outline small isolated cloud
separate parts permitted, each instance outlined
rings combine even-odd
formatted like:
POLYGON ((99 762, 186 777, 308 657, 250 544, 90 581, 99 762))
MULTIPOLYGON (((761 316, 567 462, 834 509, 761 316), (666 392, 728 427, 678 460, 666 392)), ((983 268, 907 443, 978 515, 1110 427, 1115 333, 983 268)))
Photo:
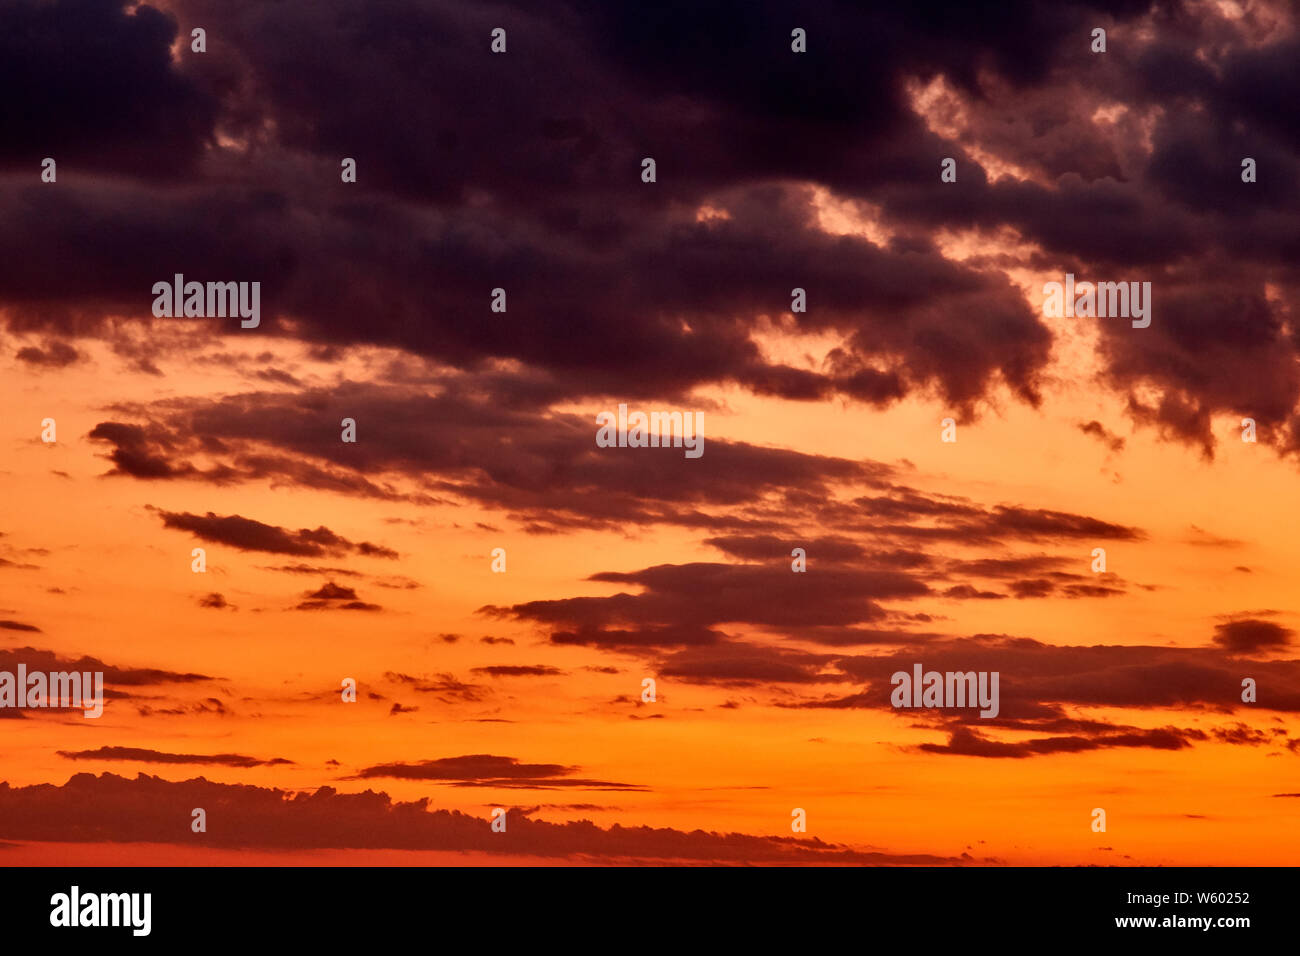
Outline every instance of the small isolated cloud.
POLYGON ((1215 628, 1214 643, 1228 651, 1235 653, 1254 653, 1264 651, 1282 650, 1289 645, 1294 634, 1292 630, 1272 622, 1250 618, 1246 618, 1218 624, 1215 628))
POLYGON ((243 768, 292 764, 294 761, 279 757, 268 759, 261 759, 239 754, 213 754, 207 755, 164 752, 150 749, 114 746, 104 746, 94 750, 70 751, 57 751, 59 756, 72 760, 130 761, 165 764, 195 764, 225 766, 243 768))
POLYGON ((1125 446, 1125 439, 1109 431, 1099 421, 1093 420, 1085 423, 1079 423, 1077 427, 1085 434, 1095 437, 1114 452, 1120 452, 1125 446))
POLYGON ((525 764, 515 758, 485 754, 476 754, 407 763, 403 762, 376 765, 362 769, 352 779, 388 778, 437 781, 463 787, 489 787, 519 789, 547 789, 570 788, 605 790, 647 790, 639 785, 572 777, 580 768, 555 764, 525 764))
POLYGON ((296 605, 296 610, 344 610, 377 611, 382 609, 380 605, 365 602, 359 599, 356 591, 352 588, 338 585, 331 581, 314 591, 306 592, 305 600, 296 605))
POLYGON ((50 368, 63 368, 75 363, 82 357, 78 350, 64 342, 58 340, 45 343, 44 348, 26 347, 19 350, 15 355, 16 359, 29 365, 50 368))
POLYGON ((393 550, 366 542, 353 542, 323 526, 312 529, 291 530, 238 515, 219 516, 210 511, 204 515, 170 512, 149 506, 161 517, 164 527, 189 532, 201 540, 226 545, 244 551, 255 551, 304 557, 335 557, 349 553, 369 557, 396 559, 399 555, 393 550))

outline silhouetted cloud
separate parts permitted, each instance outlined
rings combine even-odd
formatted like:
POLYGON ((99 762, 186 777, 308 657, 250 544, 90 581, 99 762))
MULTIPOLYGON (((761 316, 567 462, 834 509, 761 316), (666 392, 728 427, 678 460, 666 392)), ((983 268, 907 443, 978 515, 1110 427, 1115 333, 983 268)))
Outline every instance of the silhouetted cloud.
POLYGON ((306 592, 304 600, 295 606, 296 610, 347 610, 378 611, 382 609, 379 605, 361 601, 354 589, 338 585, 330 580, 315 591, 306 592))
POLYGON ((182 685, 214 679, 204 674, 179 672, 153 668, 126 667, 108 664, 98 658, 87 656, 76 658, 65 657, 52 651, 28 647, 0 649, 0 670, 14 671, 18 663, 24 663, 29 672, 87 671, 92 672, 103 672, 107 695, 109 686, 138 686, 176 683, 182 685))
POLYGON ((367 779, 380 777, 448 782, 453 785, 521 789, 545 789, 574 788, 600 790, 646 790, 643 786, 582 778, 570 776, 580 768, 551 764, 524 764, 515 758, 483 754, 477 754, 407 763, 392 763, 366 767, 349 779, 367 779))
POLYGON ((56 340, 47 343, 43 348, 30 346, 19 349, 15 354, 15 359, 30 365, 52 368, 64 368, 78 361, 82 356, 78 350, 64 342, 56 340))
POLYGON ((1257 653, 1261 651, 1282 650, 1290 644, 1294 635, 1294 631, 1273 622, 1249 618, 1244 618, 1215 625, 1214 642, 1228 651, 1236 653, 1257 653))
POLYGON ((77 773, 61 786, 46 784, 18 787, 0 782, 0 838, 61 842, 182 842, 189 829, 164 824, 167 819, 188 820, 193 807, 223 807, 222 825, 204 835, 209 845, 231 848, 380 848, 460 850, 612 861, 641 859, 711 861, 722 863, 801 863, 950 865, 977 861, 965 855, 954 857, 855 849, 814 838, 778 837, 618 825, 602 829, 585 820, 560 824, 531 819, 531 812, 510 815, 506 834, 491 832, 490 820, 448 810, 431 810, 428 799, 396 803, 385 793, 344 794, 329 786, 310 792, 292 792, 255 786, 214 783, 201 777, 176 783, 140 773, 134 780, 106 772, 98 776, 77 773))
POLYGON ((58 755, 67 759, 77 760, 130 761, 169 764, 199 764, 247 768, 259 766, 271 766, 294 763, 286 758, 261 759, 238 754, 214 754, 206 755, 163 752, 151 749, 115 746, 104 746, 93 750, 71 751, 57 751, 58 755))
POLYGON ((149 506, 161 517, 164 527, 189 532, 201 540, 227 545, 245 551, 254 551, 312 557, 351 553, 363 556, 396 559, 399 555, 390 549, 365 542, 354 543, 323 526, 293 531, 237 515, 219 516, 211 512, 204 515, 170 512, 149 506))

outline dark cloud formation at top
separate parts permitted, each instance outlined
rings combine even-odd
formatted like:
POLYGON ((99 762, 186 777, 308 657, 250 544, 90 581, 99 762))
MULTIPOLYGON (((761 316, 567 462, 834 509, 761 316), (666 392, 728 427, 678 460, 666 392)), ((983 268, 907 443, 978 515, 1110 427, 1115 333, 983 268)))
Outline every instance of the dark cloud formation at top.
POLYGON ((1036 404, 1052 335, 995 261, 954 261, 934 242, 937 229, 1011 230, 1036 247, 1037 270, 1151 279, 1157 289, 1151 329, 1100 324, 1105 376, 1131 397, 1130 414, 1173 438, 1213 447, 1212 415, 1249 413, 1261 423, 1261 441, 1292 448, 1300 378, 1288 318, 1300 241, 1295 130, 1280 118, 1300 90, 1299 45, 1292 18, 1235 17, 1213 5, 1135 0, 1001 4, 993 9, 940 1, 868 7, 848 3, 656 4, 652 11, 584 1, 533 11, 402 1, 360 10, 343 0, 269 6, 249 0, 176 0, 176 17, 207 25, 210 52, 169 55, 176 19, 147 5, 66 0, 7 8, 12 130, 0 159, 28 179, 1 195, 0 294, 16 330, 97 334, 99 312, 146 317, 151 283, 176 273, 262 280, 267 334, 297 334, 329 347, 365 342, 399 346, 467 370, 512 358, 536 393, 556 399, 605 394, 680 396, 701 383, 726 383, 802 401, 840 396, 882 406, 910 394, 935 395, 966 417, 999 382, 1036 404), (779 317, 788 331, 836 333, 841 342, 821 368, 795 368, 766 357, 752 334, 756 314, 779 317), (814 188, 873 211, 890 236, 877 241, 824 231, 814 188), (965 123, 956 134, 917 106, 917 89, 940 82, 965 123), (37 159, 61 151, 73 164, 56 189, 34 182, 37 159), (1089 31, 1100 23, 1112 31, 1107 54, 1088 52, 1089 31), (77 176, 78 164, 125 174, 111 185, 77 176), (508 29, 510 52, 495 57, 487 48, 494 25, 508 29), (939 183, 938 159, 958 159, 958 183, 939 183), (790 53, 791 24, 808 30, 808 53, 790 53), (339 183, 339 159, 357 159, 358 183, 339 183), (809 311, 789 314, 791 288, 808 289, 809 311), (488 312, 489 291, 508 289, 508 312, 488 312), (1241 157, 1259 161, 1258 182, 1240 182, 1241 157), (644 156, 657 159, 658 182, 639 181, 644 156), (1166 397, 1149 405, 1141 386, 1164 388, 1166 397), (1024 172, 993 179, 998 163, 1024 172))
POLYGON ((7 132, 0 146, 0 164, 6 167, 29 166, 46 156, 56 157, 66 177, 92 170, 173 178, 192 169, 213 132, 223 91, 185 73, 171 60, 170 46, 179 32, 174 17, 146 4, 128 6, 126 0, 12 0, 0 8, 0 88, 7 92, 0 106, 0 127, 7 132))

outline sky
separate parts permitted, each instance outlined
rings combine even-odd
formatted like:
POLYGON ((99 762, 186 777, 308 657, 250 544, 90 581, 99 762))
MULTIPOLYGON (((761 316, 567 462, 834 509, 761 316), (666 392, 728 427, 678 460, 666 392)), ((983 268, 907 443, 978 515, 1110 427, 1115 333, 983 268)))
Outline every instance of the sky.
POLYGON ((1300 440, 1300 273, 1300 35, 1293 5, 1262 0, 859 4, 759 2, 547 3, 2 0, 0 11, 0 421, 0 671, 102 671, 104 715, 61 708, 0 708, 0 865, 456 864, 1281 865, 1300 852, 1300 670, 1291 582, 1300 440), (891 675, 922 670, 999 674, 998 714, 954 706, 895 708, 891 675), (154 283, 260 282, 260 319, 157 316, 154 283), (1077 281, 1151 283, 1150 319, 1048 314, 1044 285, 1077 281), (620 406, 695 420, 704 450, 601 446, 596 417, 620 406))

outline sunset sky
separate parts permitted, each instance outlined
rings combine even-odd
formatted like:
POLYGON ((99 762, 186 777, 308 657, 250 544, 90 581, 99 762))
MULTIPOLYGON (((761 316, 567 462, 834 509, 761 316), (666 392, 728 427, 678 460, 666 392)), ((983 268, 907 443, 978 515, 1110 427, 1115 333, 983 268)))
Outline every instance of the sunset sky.
POLYGON ((99 720, 60 710, 0 710, 0 864, 739 863, 1287 865, 1300 853, 1300 661, 1296 660, 1300 356, 1300 21, 1286 0, 949 3, 589 2, 0 0, 0 670, 104 670, 107 702, 99 720), (890 674, 925 670, 1000 672, 1001 712, 892 708, 890 674), (261 282, 261 320, 154 318, 152 284, 185 279, 261 282), (703 413, 704 450, 597 447, 596 415, 618 408, 703 413), (1044 283, 1150 281, 1153 320, 1044 316, 1044 283))

